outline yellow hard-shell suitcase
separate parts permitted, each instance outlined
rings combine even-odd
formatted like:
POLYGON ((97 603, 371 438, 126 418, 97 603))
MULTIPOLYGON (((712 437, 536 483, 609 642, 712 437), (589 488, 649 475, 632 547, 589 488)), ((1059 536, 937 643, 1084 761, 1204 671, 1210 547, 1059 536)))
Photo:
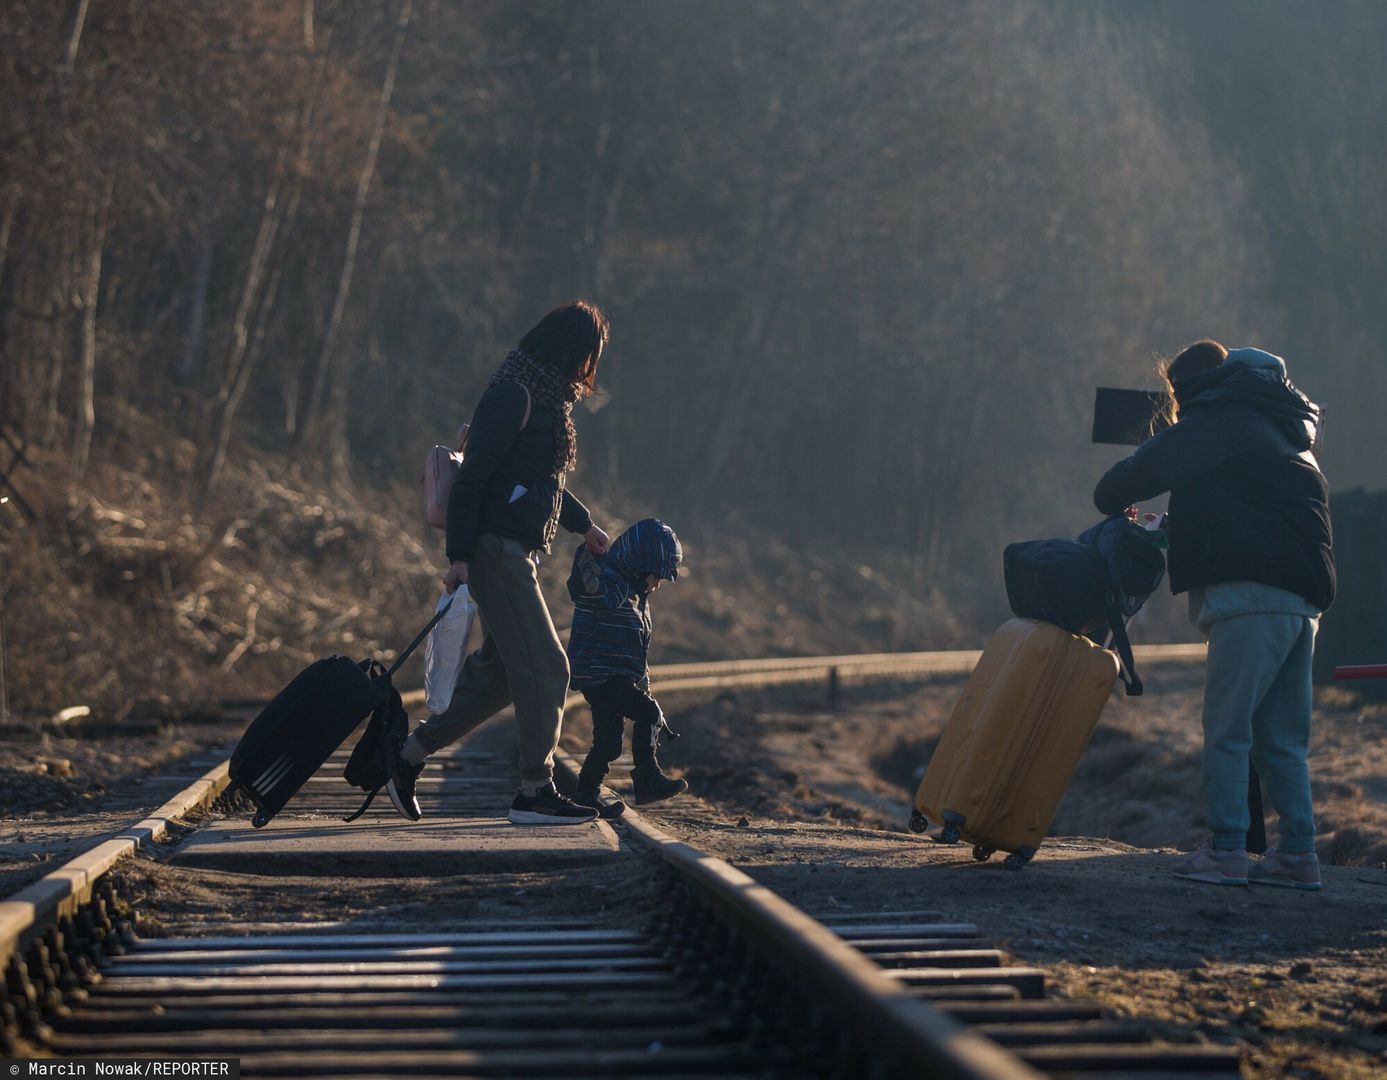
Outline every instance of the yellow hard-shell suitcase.
POLYGON ((984 861, 997 850, 1009 851, 1007 866, 1018 869, 1033 856, 1046 833, 1120 670, 1117 656, 1088 639, 1036 620, 1012 619, 995 631, 955 706, 915 797, 911 828, 922 833, 932 822, 943 826, 939 839, 949 843, 964 837, 974 842, 974 857, 984 861))

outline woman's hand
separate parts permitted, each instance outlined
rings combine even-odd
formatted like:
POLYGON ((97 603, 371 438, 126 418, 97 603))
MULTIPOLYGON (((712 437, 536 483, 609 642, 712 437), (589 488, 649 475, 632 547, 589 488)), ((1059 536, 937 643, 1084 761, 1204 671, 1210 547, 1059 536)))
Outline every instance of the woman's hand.
POLYGON ((453 594, 460 585, 466 585, 468 581, 468 563, 461 561, 451 562, 450 568, 442 579, 447 592, 453 594))
POLYGON ((609 545, 609 538, 606 532, 594 523, 584 535, 587 549, 594 554, 602 555, 607 552, 609 545))

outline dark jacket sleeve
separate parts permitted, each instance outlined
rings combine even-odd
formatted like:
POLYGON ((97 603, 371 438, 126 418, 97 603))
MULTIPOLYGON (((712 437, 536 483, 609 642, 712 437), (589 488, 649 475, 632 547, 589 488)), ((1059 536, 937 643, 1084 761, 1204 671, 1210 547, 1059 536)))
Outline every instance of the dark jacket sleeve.
POLYGON ((489 387, 480 400, 473 415, 464 461, 452 486, 448 505, 446 554, 450 561, 470 561, 475 550, 483 491, 487 483, 512 447, 521 428, 526 406, 526 391, 514 382, 499 382, 489 387))
POLYGON ((559 519, 560 525, 569 532, 577 534, 584 534, 592 527, 593 523, 589 510, 580 500, 565 488, 562 494, 562 501, 559 519))
POLYGON ((1183 419, 1143 443, 1135 453, 1112 466, 1098 482, 1093 497, 1096 508, 1105 515, 1120 514, 1129 506, 1155 497, 1182 485, 1218 465, 1227 455, 1228 447, 1215 419, 1202 417, 1183 419))

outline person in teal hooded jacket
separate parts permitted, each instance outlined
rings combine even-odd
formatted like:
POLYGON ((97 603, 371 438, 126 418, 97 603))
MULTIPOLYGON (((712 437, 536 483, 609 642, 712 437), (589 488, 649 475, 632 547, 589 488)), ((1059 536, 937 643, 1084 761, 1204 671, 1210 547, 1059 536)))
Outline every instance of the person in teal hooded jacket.
POLYGON ((1320 409, 1289 382, 1283 359, 1253 347, 1230 350, 1206 339, 1187 348, 1165 367, 1170 424, 1102 476, 1093 497, 1100 512, 1127 513, 1134 504, 1169 492, 1169 570, 1172 593, 1188 593, 1191 619, 1209 640, 1204 706, 1203 793, 1211 839, 1174 869, 1177 877, 1223 885, 1269 884, 1304 889, 1320 888, 1307 760, 1312 706, 1311 662, 1319 615, 1334 601, 1335 579, 1327 485, 1314 453, 1320 409), (1249 754, 1279 818, 1279 845, 1254 864, 1247 855, 1249 754))

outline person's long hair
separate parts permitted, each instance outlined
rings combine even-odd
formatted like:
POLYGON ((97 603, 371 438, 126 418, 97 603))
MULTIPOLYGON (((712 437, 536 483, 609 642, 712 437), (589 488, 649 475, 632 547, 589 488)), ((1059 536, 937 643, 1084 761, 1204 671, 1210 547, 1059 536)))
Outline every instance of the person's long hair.
POLYGON ((1228 354, 1228 349, 1213 339, 1203 339, 1188 346, 1172 359, 1161 363, 1158 370, 1164 384, 1164 393, 1159 407, 1153 420, 1153 433, 1178 421, 1179 407, 1176 386, 1221 366, 1228 354))
POLYGON ((580 397, 595 391, 598 365, 602 352, 609 339, 609 323, 606 315, 596 305, 586 301, 575 300, 551 310, 519 340, 518 347, 537 361, 550 365, 579 387, 580 397))

